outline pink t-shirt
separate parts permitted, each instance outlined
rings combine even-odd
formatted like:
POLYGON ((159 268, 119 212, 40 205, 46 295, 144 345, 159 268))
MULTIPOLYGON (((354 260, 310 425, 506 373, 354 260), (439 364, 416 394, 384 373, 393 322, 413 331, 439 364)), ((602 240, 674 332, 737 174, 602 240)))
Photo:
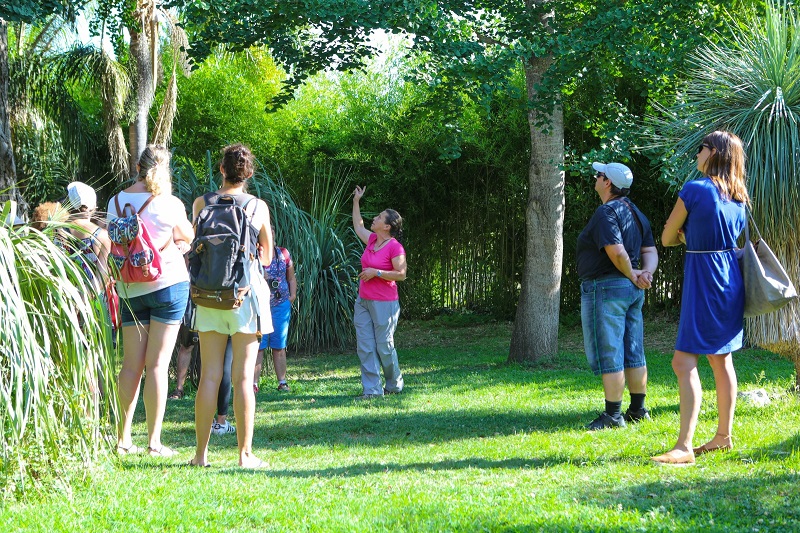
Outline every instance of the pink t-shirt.
MULTIPOLYGON (((395 270, 391 259, 405 254, 404 248, 394 237, 376 252, 374 248, 377 240, 377 234, 372 233, 369 238, 368 243, 361 257, 362 268, 373 268, 385 271, 395 270)), ((364 300, 393 301, 399 299, 397 285, 395 281, 381 278, 377 276, 367 281, 360 281, 359 296, 364 300)))

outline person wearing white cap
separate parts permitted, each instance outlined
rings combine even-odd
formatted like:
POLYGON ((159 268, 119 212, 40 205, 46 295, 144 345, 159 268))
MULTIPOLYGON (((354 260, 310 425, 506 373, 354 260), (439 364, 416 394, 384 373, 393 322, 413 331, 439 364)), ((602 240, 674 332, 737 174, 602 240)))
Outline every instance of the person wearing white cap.
POLYGON ((644 214, 627 198, 633 181, 633 174, 627 166, 619 163, 595 163, 595 190, 603 203, 596 211, 577 239, 577 269, 581 284, 581 315, 585 350, 589 364, 595 375, 601 375, 605 397, 605 410, 586 427, 590 430, 627 426, 625 421, 634 422, 651 418, 644 405, 647 380, 647 370, 643 344, 643 326, 642 309, 645 289, 651 286, 653 273, 659 261, 650 223, 644 214), (631 397, 630 406, 623 416, 621 408, 626 381, 631 397))
POLYGON ((107 273, 107 262, 111 244, 106 230, 91 221, 97 206, 97 196, 93 188, 83 182, 72 182, 67 187, 67 197, 65 204, 70 214, 69 221, 71 225, 68 229, 69 233, 76 239, 76 245, 72 255, 73 259, 84 265, 84 269, 96 290, 102 290, 107 273))

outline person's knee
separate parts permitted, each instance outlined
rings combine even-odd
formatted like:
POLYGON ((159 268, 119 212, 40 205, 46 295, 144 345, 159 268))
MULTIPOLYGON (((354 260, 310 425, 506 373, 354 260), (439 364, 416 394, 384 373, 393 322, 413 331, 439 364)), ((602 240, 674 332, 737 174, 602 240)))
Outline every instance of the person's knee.
POLYGON ((680 353, 676 352, 673 357, 672 362, 672 369, 678 377, 691 373, 697 366, 697 358, 689 354, 680 353))

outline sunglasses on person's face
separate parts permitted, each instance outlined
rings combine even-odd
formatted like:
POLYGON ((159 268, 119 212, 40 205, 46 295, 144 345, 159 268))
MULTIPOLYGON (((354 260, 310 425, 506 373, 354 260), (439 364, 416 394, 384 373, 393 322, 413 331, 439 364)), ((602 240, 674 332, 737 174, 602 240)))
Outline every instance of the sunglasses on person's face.
POLYGON ((597 179, 601 178, 606 179, 606 175, 603 173, 598 172, 595 176, 596 180, 597 179))
POLYGON ((709 145, 705 144, 701 144, 698 146, 697 153, 698 154, 700 154, 703 150, 704 148, 708 148, 710 151, 713 150, 713 147, 709 145))

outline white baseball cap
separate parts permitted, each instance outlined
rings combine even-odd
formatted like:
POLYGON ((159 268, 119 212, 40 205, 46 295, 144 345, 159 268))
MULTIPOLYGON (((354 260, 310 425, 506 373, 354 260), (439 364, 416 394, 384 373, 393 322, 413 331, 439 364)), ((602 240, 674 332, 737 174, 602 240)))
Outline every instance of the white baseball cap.
POLYGON ((72 182, 67 187, 68 199, 73 209, 78 209, 82 206, 84 206, 91 210, 97 208, 97 198, 95 190, 87 184, 80 182, 72 182))
POLYGON ((633 182, 633 175, 631 170, 624 164, 614 162, 606 164, 598 162, 594 162, 592 166, 597 172, 602 173, 619 189, 625 189, 630 188, 633 182))

